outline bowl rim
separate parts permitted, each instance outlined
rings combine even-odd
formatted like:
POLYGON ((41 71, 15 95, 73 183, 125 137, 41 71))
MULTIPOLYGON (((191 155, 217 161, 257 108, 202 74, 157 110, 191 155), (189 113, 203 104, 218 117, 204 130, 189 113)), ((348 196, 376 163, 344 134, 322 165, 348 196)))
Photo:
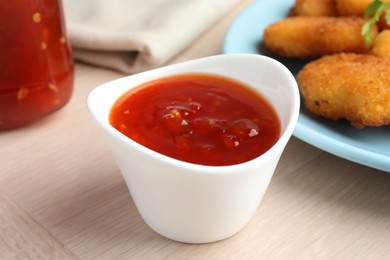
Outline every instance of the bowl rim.
MULTIPOLYGON (((298 120, 300 105, 300 100, 299 89, 295 78, 292 74, 283 64, 276 60, 266 56, 255 54, 220 54, 186 61, 174 64, 119 78, 102 84, 93 89, 89 94, 87 98, 87 105, 89 110, 93 117, 104 131, 127 145, 133 146, 136 149, 157 160, 185 169, 202 173, 232 173, 242 169, 251 168, 255 165, 261 164, 261 162, 269 159, 276 155, 279 151, 283 151, 284 147, 292 135, 298 120), (98 115, 95 107, 99 105, 95 102, 96 93, 109 86, 125 81, 127 81, 135 76, 140 77, 146 74, 159 74, 160 71, 165 76, 184 74, 182 73, 164 74, 164 71, 168 71, 180 66, 192 63, 203 62, 214 59, 229 59, 231 58, 252 58, 261 59, 265 62, 271 63, 274 66, 278 67, 285 75, 289 82, 292 100, 291 101, 292 106, 289 114, 289 118, 287 123, 285 129, 281 129, 281 134, 275 144, 263 154, 255 158, 245 162, 237 164, 220 166, 214 166, 192 163, 173 158, 150 149, 140 144, 126 136, 110 125, 107 119, 103 115, 98 115)), ((139 85, 135 84, 127 87, 119 95, 114 102, 127 91, 139 85)), ((145 82, 160 78, 163 76, 152 76, 147 80, 141 81, 145 82)), ((193 72, 185 72, 190 75, 193 72)), ((218 74, 216 73, 210 72, 210 74, 218 74)), ((109 105, 112 107, 113 102, 109 105)))

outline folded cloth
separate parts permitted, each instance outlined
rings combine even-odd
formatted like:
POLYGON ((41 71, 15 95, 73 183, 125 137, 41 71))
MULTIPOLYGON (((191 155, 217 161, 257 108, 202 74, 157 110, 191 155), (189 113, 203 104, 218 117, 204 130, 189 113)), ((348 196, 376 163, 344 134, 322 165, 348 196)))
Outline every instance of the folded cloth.
POLYGON ((63 0, 65 18, 68 32, 73 49, 74 59, 88 63, 118 70, 126 74, 131 74, 157 67, 166 63, 176 55, 182 51, 202 33, 240 0, 81 0, 63 0))

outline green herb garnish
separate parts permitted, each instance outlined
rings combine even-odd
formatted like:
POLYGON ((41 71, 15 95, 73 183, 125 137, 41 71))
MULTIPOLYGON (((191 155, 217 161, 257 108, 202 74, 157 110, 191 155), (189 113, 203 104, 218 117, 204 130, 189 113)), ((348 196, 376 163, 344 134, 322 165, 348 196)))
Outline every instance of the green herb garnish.
POLYGON ((364 40, 367 45, 371 45, 373 42, 372 33, 373 35, 373 29, 375 25, 379 20, 380 17, 383 12, 385 12, 385 19, 387 24, 390 25, 390 2, 383 2, 380 0, 374 0, 367 8, 364 15, 365 18, 368 19, 364 24, 362 28, 361 32, 364 38, 364 40))

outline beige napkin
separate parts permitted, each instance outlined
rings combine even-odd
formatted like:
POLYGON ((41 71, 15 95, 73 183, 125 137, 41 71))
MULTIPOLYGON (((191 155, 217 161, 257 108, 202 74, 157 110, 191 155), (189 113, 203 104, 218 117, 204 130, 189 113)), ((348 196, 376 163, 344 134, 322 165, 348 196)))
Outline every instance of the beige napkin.
POLYGON ((127 74, 135 73, 163 65, 182 51, 202 33, 214 23, 240 0, 63 0, 65 17, 75 59, 88 63, 118 70, 127 74))

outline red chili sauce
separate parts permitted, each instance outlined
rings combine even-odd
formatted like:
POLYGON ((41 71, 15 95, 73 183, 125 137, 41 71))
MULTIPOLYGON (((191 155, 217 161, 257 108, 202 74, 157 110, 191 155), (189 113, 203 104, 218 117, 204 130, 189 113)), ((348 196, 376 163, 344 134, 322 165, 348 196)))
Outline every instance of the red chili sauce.
POLYGON ((73 89, 74 67, 71 52, 70 42, 66 36, 65 24, 62 19, 62 2, 57 0, 19 0, 15 1, 1 1, 0 14, 0 131, 18 127, 36 120, 47 114, 64 106, 70 99, 73 89))
POLYGON ((110 113, 109 123, 120 132, 137 142, 161 154, 187 162, 204 165, 219 166, 238 164, 251 160, 266 152, 278 140, 280 133, 280 121, 271 105, 262 97, 243 84, 228 78, 207 74, 187 74, 163 78, 146 83, 129 91, 119 98, 113 106, 110 113))

